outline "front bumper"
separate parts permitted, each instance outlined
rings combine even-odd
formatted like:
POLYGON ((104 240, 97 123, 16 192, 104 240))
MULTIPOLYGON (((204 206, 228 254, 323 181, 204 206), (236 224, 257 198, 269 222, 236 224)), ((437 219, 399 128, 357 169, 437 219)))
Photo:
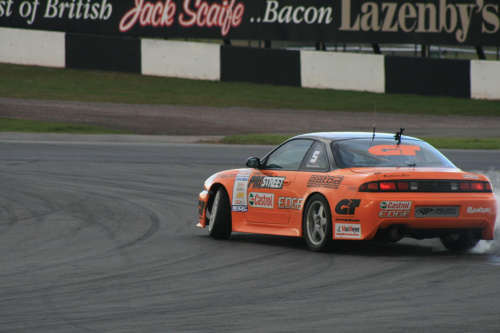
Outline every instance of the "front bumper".
POLYGON ((199 195, 199 202, 198 206, 199 216, 199 222, 196 226, 203 228, 206 226, 206 209, 208 204, 209 196, 210 198, 209 191, 205 190, 203 190, 199 195))

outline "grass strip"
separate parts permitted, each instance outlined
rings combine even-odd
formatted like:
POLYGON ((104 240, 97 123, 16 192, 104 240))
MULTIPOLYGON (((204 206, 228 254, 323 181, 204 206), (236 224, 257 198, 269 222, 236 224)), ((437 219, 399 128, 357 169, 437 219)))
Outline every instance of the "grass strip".
POLYGON ((45 133, 83 134, 131 134, 124 131, 113 130, 91 125, 71 124, 25 120, 5 118, 0 118, 0 132, 22 132, 45 133))
POLYGON ((253 145, 277 145, 283 142, 291 137, 290 135, 266 134, 248 134, 244 135, 230 135, 223 138, 219 143, 228 144, 232 144, 253 145))
MULTIPOLYGON (((441 149, 479 149, 496 150, 500 149, 500 138, 432 138, 420 138, 436 148, 441 149)), ((233 135, 224 137, 221 141, 221 143, 228 144, 261 145, 277 145, 290 138, 290 135, 258 134, 249 134, 247 135, 233 135)))
POLYGON ((473 149, 496 150, 500 150, 500 138, 462 138, 426 137, 427 138, 420 138, 437 148, 442 149, 473 149))
POLYGON ((500 101, 462 99, 447 97, 435 97, 399 94, 383 94, 323 89, 314 89, 233 82, 219 82, 158 77, 124 73, 76 70, 0 64, 0 96, 4 97, 34 99, 124 103, 227 107, 232 106, 273 109, 326 110, 337 111, 423 114, 442 115, 486 116, 500 116, 500 101))

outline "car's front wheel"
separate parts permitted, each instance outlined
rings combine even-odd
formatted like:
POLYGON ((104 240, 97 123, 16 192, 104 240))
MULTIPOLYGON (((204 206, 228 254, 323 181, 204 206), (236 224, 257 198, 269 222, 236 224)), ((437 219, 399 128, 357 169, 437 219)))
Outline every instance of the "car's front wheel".
POLYGON ((216 191, 213 202, 209 211, 210 215, 209 218, 209 222, 208 231, 210 236, 217 239, 228 239, 232 231, 231 214, 231 209, 230 204, 229 197, 225 188, 221 187, 216 191))
POLYGON ((454 233, 439 237, 442 243, 448 250, 456 252, 462 252, 467 251, 475 247, 480 240, 469 234, 463 233, 454 233))
POLYGON ((307 244, 312 251, 319 252, 323 252, 328 251, 333 240, 332 222, 331 213, 328 202, 325 197, 319 194, 315 194, 308 202, 303 217, 303 233, 307 244))

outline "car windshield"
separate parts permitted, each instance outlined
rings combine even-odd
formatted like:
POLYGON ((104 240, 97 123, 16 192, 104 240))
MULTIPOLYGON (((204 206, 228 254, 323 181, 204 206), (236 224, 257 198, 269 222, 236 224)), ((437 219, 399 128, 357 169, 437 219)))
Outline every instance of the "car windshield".
POLYGON ((437 150, 430 145, 422 141, 412 140, 403 140, 399 145, 395 140, 385 139, 350 139, 332 142, 332 150, 335 159, 340 168, 361 167, 435 167, 456 168, 453 164, 437 150))

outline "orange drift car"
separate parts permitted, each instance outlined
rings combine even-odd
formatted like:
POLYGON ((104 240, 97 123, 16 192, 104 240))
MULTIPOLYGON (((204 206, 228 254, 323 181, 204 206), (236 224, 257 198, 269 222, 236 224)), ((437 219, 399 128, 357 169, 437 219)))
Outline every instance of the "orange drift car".
POLYGON ((209 236, 219 239, 228 239, 232 231, 239 232, 303 237, 312 251, 326 251, 333 240, 375 240, 395 242, 405 237, 421 239, 439 237, 446 248, 453 251, 465 251, 474 247, 480 239, 493 240, 497 206, 491 184, 486 176, 461 171, 432 146, 418 139, 402 135, 402 130, 395 135, 375 133, 318 133, 302 135, 290 139, 273 150, 261 160, 254 157, 247 159, 246 168, 219 172, 207 179, 199 196, 199 227, 208 227, 209 236))

